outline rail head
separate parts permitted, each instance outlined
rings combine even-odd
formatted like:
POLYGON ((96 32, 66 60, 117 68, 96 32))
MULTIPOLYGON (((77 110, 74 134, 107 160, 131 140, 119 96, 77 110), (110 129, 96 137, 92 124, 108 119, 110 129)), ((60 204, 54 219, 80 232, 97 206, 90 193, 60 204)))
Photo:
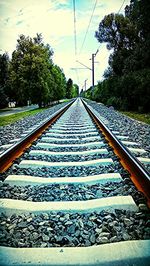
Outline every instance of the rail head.
POLYGON ((142 191, 147 199, 149 207, 150 207, 150 176, 148 172, 142 164, 141 162, 136 159, 136 158, 129 150, 110 130, 100 119, 94 111, 92 107, 90 106, 82 99, 82 101, 85 107, 88 112, 93 118, 98 126, 102 131, 106 138, 109 142, 110 146, 114 149, 114 151, 119 158, 121 163, 125 169, 129 172, 132 180, 135 185, 138 189, 138 190, 142 191))

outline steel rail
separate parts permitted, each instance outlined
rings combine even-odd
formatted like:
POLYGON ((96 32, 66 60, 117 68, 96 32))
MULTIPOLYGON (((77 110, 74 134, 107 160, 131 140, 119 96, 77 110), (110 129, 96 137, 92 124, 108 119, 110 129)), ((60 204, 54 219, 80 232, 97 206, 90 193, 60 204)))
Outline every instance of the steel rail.
POLYGON ((100 119, 93 111, 91 107, 82 99, 82 101, 86 109, 95 122, 99 129, 101 130, 109 144, 113 149, 115 153, 119 158, 122 165, 129 173, 132 181, 135 185, 139 191, 143 192, 147 200, 147 203, 150 208, 150 176, 148 172, 144 167, 129 150, 109 129, 100 119))
POLYGON ((57 111, 53 114, 47 120, 46 119, 42 125, 40 125, 31 132, 24 137, 18 142, 12 146, 3 153, 0 156, 0 173, 2 173, 6 171, 13 163, 15 159, 19 158, 24 152, 25 150, 31 146, 33 142, 54 122, 70 107, 75 100, 74 98, 71 102, 70 102, 64 107, 57 111))

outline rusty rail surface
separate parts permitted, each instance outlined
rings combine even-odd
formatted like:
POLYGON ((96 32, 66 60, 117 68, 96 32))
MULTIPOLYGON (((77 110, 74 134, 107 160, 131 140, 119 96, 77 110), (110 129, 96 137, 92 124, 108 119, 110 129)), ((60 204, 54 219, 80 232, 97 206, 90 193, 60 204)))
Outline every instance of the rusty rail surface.
POLYGON ((19 142, 15 144, 0 155, 0 173, 2 173, 6 171, 13 163, 15 159, 21 156, 27 148, 31 146, 33 142, 54 122, 70 107, 75 100, 73 100, 64 107, 63 107, 52 115, 41 125, 40 125, 30 133, 19 141, 19 142))
POLYGON ((150 208, 150 176, 148 172, 141 163, 141 162, 137 160, 135 156, 132 155, 128 148, 125 147, 125 146, 109 129, 97 116, 96 113, 95 115, 89 105, 82 99, 82 101, 86 109, 92 118, 95 122, 98 128, 101 130, 109 144, 113 149, 115 154, 119 157, 120 161, 120 162, 124 168, 125 169, 130 173, 130 177, 132 181, 135 185, 139 191, 143 192, 147 200, 147 203, 150 208))

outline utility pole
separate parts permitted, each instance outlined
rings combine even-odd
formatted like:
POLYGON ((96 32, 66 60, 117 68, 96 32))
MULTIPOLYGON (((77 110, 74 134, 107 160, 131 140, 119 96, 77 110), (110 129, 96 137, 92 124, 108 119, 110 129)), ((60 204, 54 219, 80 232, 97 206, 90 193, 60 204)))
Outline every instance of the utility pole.
POLYGON ((98 48, 95 54, 94 52, 92 55, 92 95, 93 97, 94 87, 94 76, 95 72, 94 65, 95 64, 94 59, 99 51, 98 48))
POLYGON ((86 83, 88 79, 86 79, 84 83, 84 86, 86 92, 86 83))
POLYGON ((92 54, 92 87, 94 87, 94 60, 95 54, 92 54))

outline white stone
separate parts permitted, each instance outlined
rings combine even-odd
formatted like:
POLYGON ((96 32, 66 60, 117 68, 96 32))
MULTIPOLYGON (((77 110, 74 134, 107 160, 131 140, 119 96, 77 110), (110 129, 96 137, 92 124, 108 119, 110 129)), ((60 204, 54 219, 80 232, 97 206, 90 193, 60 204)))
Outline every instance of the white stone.
POLYGON ((102 154, 106 154, 108 153, 107 149, 96 149, 94 150, 78 151, 74 152, 70 151, 72 152, 54 152, 50 151, 36 150, 31 150, 29 153, 30 155, 35 156, 41 155, 54 156, 58 156, 73 155, 71 156, 80 155, 84 155, 97 154, 95 153, 102 154))
POLYGON ((124 265, 148 266, 150 261, 150 254, 149 250, 150 244, 150 240, 133 240, 131 241, 124 241, 116 243, 107 244, 95 246, 83 247, 71 247, 37 248, 21 248, 1 247, 0 261, 2 266, 10 266, 14 265, 25 266, 35 266, 39 265, 44 266, 109 266, 126 266, 124 265))
POLYGON ((135 142, 129 141, 123 141, 121 142, 125 145, 134 145, 139 146, 140 144, 135 142))
POLYGON ((21 140, 21 138, 15 138, 17 139, 13 139, 8 142, 12 143, 17 142, 21 140))
POLYGON ((121 140, 124 140, 129 138, 129 136, 117 135, 116 136, 117 138, 121 140))
POLYGON ((112 131, 113 134, 119 134, 121 132, 117 131, 112 131))
POLYGON ((122 179, 119 173, 105 173, 107 174, 102 174, 90 176, 80 177, 61 177, 49 178, 39 177, 24 175, 10 175, 6 178, 4 182, 9 184, 10 185, 26 186, 27 185, 38 185, 42 184, 46 185, 53 184, 75 184, 73 185, 80 184, 94 184, 98 183, 103 184, 109 181, 110 182, 118 182, 122 181, 122 179))
POLYGON ((33 160, 22 160, 18 166, 18 167, 23 168, 34 168, 51 167, 66 167, 85 166, 98 166, 99 164, 104 165, 108 165, 113 163, 113 160, 110 158, 106 158, 108 159, 98 159, 89 161, 71 162, 52 162, 33 160))
POLYGON ((87 212, 100 211, 106 209, 123 209, 132 211, 136 211, 139 209, 138 208, 133 200, 134 199, 130 196, 113 196, 115 197, 110 197, 98 199, 89 200, 81 201, 61 201, 55 202, 57 201, 45 202, 35 202, 19 200, 9 199, 0 199, 0 210, 1 214, 2 212, 6 215, 12 215, 13 213, 17 214, 22 213, 40 213, 53 211, 60 212, 58 211, 67 212, 87 212))
POLYGON ((48 148, 52 148, 54 147, 58 148, 61 147, 59 148, 72 147, 90 147, 95 146, 100 147, 106 145, 101 141, 97 142, 84 143, 80 144, 82 143, 76 144, 61 144, 57 145, 59 144, 48 143, 44 143, 40 142, 36 144, 36 147, 48 148))
POLYGON ((141 162, 146 164, 150 164, 150 158, 138 157, 136 158, 141 162))
POLYGON ((78 126, 74 125, 70 126, 64 126, 66 125, 62 126, 57 126, 57 124, 51 127, 54 129, 76 129, 74 130, 78 129, 76 130, 80 129, 78 130, 84 130, 85 128, 88 129, 95 129, 97 128, 93 125, 89 126, 78 126))
POLYGON ((51 133, 51 132, 44 134, 47 136, 54 136, 58 137, 56 136, 60 137, 65 136, 70 137, 74 138, 72 137, 78 137, 78 136, 82 137, 80 136, 85 137, 88 135, 90 135, 94 136, 95 134, 95 136, 99 135, 99 133, 95 131, 96 132, 91 133, 93 132, 82 133, 78 134, 80 133, 71 134, 59 133, 51 133))
POLYGON ((5 145, 1 145, 0 148, 2 149, 6 149, 10 148, 13 144, 3 144, 5 145))
POLYGON ((143 153, 141 154, 146 153, 146 150, 138 148, 132 148, 128 147, 129 150, 134 153, 143 153))
MULTIPOLYGON (((64 141, 69 142, 73 140, 76 141, 82 141, 82 139, 67 138, 65 139, 64 137, 63 139, 61 138, 57 139, 59 138, 51 137, 44 137, 44 135, 41 139, 41 141, 44 141, 42 142, 46 141, 53 142, 53 141, 62 142, 64 141)), ((83 138, 83 140, 92 141, 90 140, 95 140, 95 139, 99 140, 102 138, 99 136, 95 136, 97 137, 89 136, 91 137, 87 137, 83 138)))
POLYGON ((82 130, 84 129, 81 130, 77 129, 79 130, 75 129, 70 129, 66 130, 58 129, 54 129, 51 128, 50 127, 49 132, 56 133, 61 133, 63 134, 68 133, 66 134, 70 133, 70 134, 74 133, 72 134, 77 133, 79 134, 82 133, 80 134, 85 133, 94 132, 95 133, 96 132, 96 128, 94 129, 86 129, 82 130))

